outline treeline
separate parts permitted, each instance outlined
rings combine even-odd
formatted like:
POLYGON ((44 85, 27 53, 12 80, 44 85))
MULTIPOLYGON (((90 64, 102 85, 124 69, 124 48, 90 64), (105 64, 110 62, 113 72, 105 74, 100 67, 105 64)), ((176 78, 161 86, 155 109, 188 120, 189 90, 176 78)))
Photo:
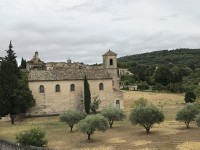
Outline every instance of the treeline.
POLYGON ((196 67, 200 67, 200 49, 196 49, 180 48, 182 49, 167 50, 163 50, 157 51, 141 54, 126 56, 119 58, 118 61, 121 68, 127 68, 130 64, 135 63, 142 65, 149 66, 160 65, 164 65, 173 64, 179 66, 184 66, 184 67, 188 66, 193 69, 196 67))
POLYGON ((147 90, 149 89, 163 91, 179 92, 194 91, 196 95, 200 95, 200 90, 199 86, 200 80, 200 49, 185 49, 166 50, 158 51, 147 53, 128 56, 122 57, 118 59, 118 68, 128 68, 133 74, 132 76, 128 75, 121 76, 121 81, 126 85, 137 84, 140 90, 147 90))

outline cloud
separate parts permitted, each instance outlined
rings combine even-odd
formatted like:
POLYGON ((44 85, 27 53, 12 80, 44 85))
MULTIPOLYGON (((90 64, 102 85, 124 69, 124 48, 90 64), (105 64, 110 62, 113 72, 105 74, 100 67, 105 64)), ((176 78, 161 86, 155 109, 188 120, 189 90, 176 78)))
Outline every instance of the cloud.
POLYGON ((35 51, 39 51, 40 58, 45 61, 65 61, 70 58, 74 61, 78 61, 86 63, 91 63, 102 62, 102 55, 109 49, 113 50, 120 56, 135 54, 149 51, 184 47, 193 48, 200 48, 200 32, 199 28, 200 22, 200 11, 198 7, 200 2, 196 0, 191 0, 189 4, 187 0, 162 0, 164 1, 156 0, 96 0, 28 0, 1 0, 0 7, 0 15, 1 19, 0 28, 0 56, 4 56, 10 40, 12 40, 14 48, 19 60, 23 57, 28 60, 31 59, 35 51))

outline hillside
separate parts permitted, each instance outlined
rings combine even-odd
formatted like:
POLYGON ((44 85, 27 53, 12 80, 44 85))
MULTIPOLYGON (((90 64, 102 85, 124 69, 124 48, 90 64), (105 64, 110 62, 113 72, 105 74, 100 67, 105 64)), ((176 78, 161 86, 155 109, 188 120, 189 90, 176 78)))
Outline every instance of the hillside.
POLYGON ((125 75, 121 76, 121 82, 126 85, 138 84, 138 90, 146 90, 150 89, 162 91, 180 92, 195 91, 196 96, 200 96, 200 92, 198 92, 200 89, 200 49, 190 49, 182 48, 184 49, 166 50, 156 51, 147 53, 127 56, 122 57, 118 59, 118 68, 128 68, 133 74, 133 76, 125 75))
POLYGON ((200 49, 190 49, 182 48, 184 49, 166 50, 156 51, 147 53, 132 55, 121 57, 118 60, 119 64, 123 66, 124 65, 128 64, 133 63, 133 62, 141 65, 145 65, 149 66, 149 65, 153 66, 158 65, 164 65, 171 64, 179 66, 191 66, 196 64, 198 66, 194 66, 195 68, 200 66, 200 49))

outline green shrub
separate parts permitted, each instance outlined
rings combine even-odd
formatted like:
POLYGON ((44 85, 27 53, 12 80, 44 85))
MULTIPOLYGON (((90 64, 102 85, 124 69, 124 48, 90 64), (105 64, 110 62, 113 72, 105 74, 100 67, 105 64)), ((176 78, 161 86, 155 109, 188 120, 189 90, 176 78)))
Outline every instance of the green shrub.
POLYGON ((29 145, 41 147, 42 146, 46 146, 48 142, 45 138, 44 140, 45 136, 45 132, 42 129, 38 128, 33 128, 33 129, 25 131, 16 135, 16 138, 17 142, 23 145, 27 146, 29 145))
POLYGON ((99 107, 99 106, 101 102, 101 101, 99 97, 100 96, 95 96, 94 98, 93 96, 93 101, 90 106, 91 111, 95 114, 98 113, 96 112, 99 107))
POLYGON ((186 92, 185 95, 185 102, 187 103, 191 103, 195 102, 196 98, 195 94, 193 93, 195 92, 188 91, 190 92, 186 92))
POLYGON ((152 87, 152 90, 162 91, 166 91, 166 86, 161 85, 163 84, 157 83, 155 83, 157 84, 152 87))
POLYGON ((138 89, 143 91, 144 90, 148 90, 149 88, 149 84, 148 86, 147 82, 142 82, 138 84, 138 89))

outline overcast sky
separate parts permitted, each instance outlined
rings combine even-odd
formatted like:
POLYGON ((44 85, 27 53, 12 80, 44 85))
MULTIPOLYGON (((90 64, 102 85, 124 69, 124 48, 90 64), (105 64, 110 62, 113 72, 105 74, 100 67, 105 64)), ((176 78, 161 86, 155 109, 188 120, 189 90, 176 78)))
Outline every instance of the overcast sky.
POLYGON ((53 61, 65 61, 69 58, 77 62, 91 63, 102 62, 102 56, 109 48, 117 53, 118 57, 164 49, 183 48, 200 48, 200 0, 0 0, 0 56, 5 56, 5 51, 8 47, 9 42, 11 39, 19 62, 22 56, 29 61, 32 58, 35 51, 39 51, 39 56, 44 62, 53 61))

